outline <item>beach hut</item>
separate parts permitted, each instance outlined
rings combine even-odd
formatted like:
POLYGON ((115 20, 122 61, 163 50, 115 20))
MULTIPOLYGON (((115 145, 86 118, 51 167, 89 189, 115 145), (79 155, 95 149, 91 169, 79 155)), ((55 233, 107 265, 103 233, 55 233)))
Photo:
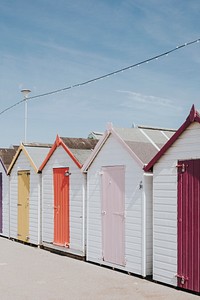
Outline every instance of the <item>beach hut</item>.
POLYGON ((86 176, 81 171, 81 167, 91 153, 98 140, 93 139, 75 138, 69 138, 57 136, 54 144, 40 168, 42 172, 42 206, 43 210, 42 219, 42 238, 43 246, 51 249, 65 252, 69 254, 75 255, 83 258, 85 255, 85 222, 86 214, 85 210, 86 190, 86 176))
POLYGON ((152 176, 143 171, 144 164, 148 162, 159 150, 162 145, 171 137, 174 131, 140 126, 133 128, 115 128, 110 124, 95 148, 93 152, 82 168, 83 172, 87 173, 87 251, 86 260, 92 262, 133 273, 138 274, 144 277, 151 274, 152 270, 152 176))
POLYGON ((12 160, 16 152, 18 147, 14 147, 12 148, 0 148, 0 235, 7 237, 9 237, 9 176, 7 175, 7 171, 12 160))
POLYGON ((52 145, 48 144, 29 143, 27 144, 22 143, 19 147, 8 169, 8 173, 10 176, 10 237, 17 240, 28 243, 38 245, 41 243, 41 175, 39 169, 39 167, 47 154, 52 145))
POLYGON ((193 105, 189 114, 184 123, 144 169, 146 172, 153 171, 153 279, 160 282, 196 292, 200 292, 200 142, 200 114, 193 105))

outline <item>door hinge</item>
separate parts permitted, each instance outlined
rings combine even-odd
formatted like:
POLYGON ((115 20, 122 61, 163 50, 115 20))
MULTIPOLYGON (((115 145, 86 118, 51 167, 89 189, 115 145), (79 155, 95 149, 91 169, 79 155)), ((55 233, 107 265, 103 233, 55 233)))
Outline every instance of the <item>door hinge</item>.
POLYGON ((142 181, 140 181, 139 186, 139 190, 143 189, 143 185, 142 181))
POLYGON ((180 283, 183 285, 186 283, 184 282, 188 280, 188 277, 186 276, 177 274, 176 276, 179 280, 180 278, 180 283))
POLYGON ((188 167, 188 165, 186 165, 183 163, 184 164, 180 164, 176 165, 177 168, 181 168, 181 172, 184 173, 186 171, 186 167, 188 167))

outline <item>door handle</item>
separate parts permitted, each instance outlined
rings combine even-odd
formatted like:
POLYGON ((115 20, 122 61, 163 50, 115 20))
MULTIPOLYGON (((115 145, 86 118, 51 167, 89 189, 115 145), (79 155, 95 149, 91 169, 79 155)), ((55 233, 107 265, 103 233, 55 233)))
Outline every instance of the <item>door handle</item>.
POLYGON ((114 212, 113 214, 122 218, 125 219, 125 213, 114 212))
POLYGON ((113 213, 116 215, 123 216, 124 218, 124 213, 116 212, 113 213))

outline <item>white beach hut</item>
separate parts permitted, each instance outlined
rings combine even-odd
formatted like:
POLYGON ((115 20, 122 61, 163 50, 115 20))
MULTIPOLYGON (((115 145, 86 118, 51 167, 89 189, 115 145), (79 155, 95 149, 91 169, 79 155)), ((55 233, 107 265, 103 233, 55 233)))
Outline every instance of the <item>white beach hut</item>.
POLYGON ((86 215, 85 211, 86 191, 86 176, 81 171, 81 167, 91 153, 98 141, 94 139, 72 138, 61 137, 57 136, 55 142, 40 168, 42 172, 42 212, 43 210, 42 219, 42 238, 43 246, 55 250, 61 251, 84 258, 85 256, 85 221, 86 215))
POLYGON ((152 175, 143 171, 144 166, 158 151, 162 147, 175 131, 144 127, 140 126, 136 128, 113 128, 111 124, 98 143, 93 152, 82 168, 83 172, 87 173, 87 261, 93 262, 140 275, 144 277, 151 274, 152 270, 152 175))
POLYGON ((39 169, 39 167, 46 156, 51 146, 48 144, 38 144, 34 143, 24 144, 22 143, 18 149, 8 169, 8 173, 10 176, 10 237, 20 241, 37 245, 41 244, 41 175, 39 169))
POLYGON ((7 237, 9 237, 9 176, 7 175, 7 171, 12 160, 16 152, 18 147, 15 147, 11 148, 1 148, 0 151, 0 235, 7 237))
POLYGON ((160 282, 196 292, 200 293, 200 142, 200 114, 193 105, 188 116, 183 124, 165 145, 149 163, 144 170, 147 172, 153 172, 153 279, 160 282))

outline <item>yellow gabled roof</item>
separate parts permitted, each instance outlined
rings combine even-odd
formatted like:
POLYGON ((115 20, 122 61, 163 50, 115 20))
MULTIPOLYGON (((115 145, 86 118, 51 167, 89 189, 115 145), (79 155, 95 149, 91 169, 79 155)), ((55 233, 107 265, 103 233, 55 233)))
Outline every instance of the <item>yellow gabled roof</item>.
POLYGON ((36 173, 38 172, 38 170, 30 156, 25 147, 23 144, 24 143, 21 143, 14 157, 13 158, 11 163, 8 169, 7 173, 8 175, 10 174, 13 167, 21 152, 22 151, 23 151, 26 157, 27 157, 36 173))

